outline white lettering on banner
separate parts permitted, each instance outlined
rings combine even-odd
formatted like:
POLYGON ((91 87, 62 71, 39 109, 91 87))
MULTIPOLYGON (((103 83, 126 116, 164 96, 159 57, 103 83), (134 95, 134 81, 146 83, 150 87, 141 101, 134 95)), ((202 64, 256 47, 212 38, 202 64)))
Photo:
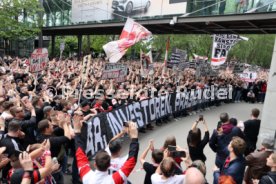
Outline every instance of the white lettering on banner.
POLYGON ((116 135, 121 132, 123 126, 122 125, 118 119, 114 116, 112 112, 108 113, 107 116, 108 116, 110 121, 114 127, 115 132, 115 136, 116 135))
POLYGON ((93 120, 93 122, 91 121, 87 123, 87 141, 86 152, 92 151, 91 152, 92 156, 93 155, 99 150, 104 149, 107 144, 106 135, 102 135, 100 121, 99 117, 95 117, 93 120))
POLYGON ((123 123, 124 121, 120 115, 118 110, 115 110, 116 118, 117 116, 121 127, 123 127, 123 123))
POLYGON ((187 93, 183 93, 185 94, 185 98, 184 109, 188 108, 189 104, 189 98, 187 98, 188 94, 187 93))
POLYGON ((166 113, 168 114, 172 113, 172 110, 170 102, 171 102, 171 95, 167 95, 165 100, 166 100, 165 104, 166 108, 166 113))
POLYGON ((224 88, 222 88, 218 90, 216 96, 217 94, 217 98, 220 99, 227 99, 227 90, 224 88))
POLYGON ((130 115, 130 120, 135 121, 135 115, 133 110, 133 106, 131 103, 128 107, 130 115))
POLYGON ((191 89, 190 94, 190 98, 194 100, 195 99, 197 98, 197 93, 196 95, 197 91, 195 89, 191 89))
POLYGON ((179 109, 179 104, 180 106, 179 102, 180 98, 180 93, 178 93, 176 94, 175 105, 175 111, 178 111, 179 109))
POLYGON ((156 115, 155 111, 156 112, 155 105, 154 101, 155 103, 155 98, 151 99, 149 101, 149 107, 150 117, 150 121, 152 121, 156 119, 156 115))
POLYGON ((161 107, 160 105, 161 113, 161 117, 165 115, 165 105, 166 97, 165 96, 161 96, 161 107))
POLYGON ((156 98, 155 99, 155 108, 156 112, 155 110, 156 118, 157 119, 161 118, 160 117, 160 98, 158 97, 156 98))
POLYGON ((119 109, 120 118, 121 116, 123 120, 121 121, 125 122, 128 121, 128 120, 124 113, 122 109, 119 109))
POLYGON ((233 87, 231 85, 228 89, 228 97, 226 98, 231 99, 232 99, 233 91, 233 87))
POLYGON ((130 113, 128 107, 126 107, 126 112, 127 120, 130 121, 131 120, 130 115, 130 113))
MULTIPOLYGON (((141 107, 142 107, 145 114, 145 123, 148 124, 149 120, 148 119, 147 108, 149 105, 149 100, 145 100, 141 101, 141 107)), ((150 107, 149 108, 150 110, 150 107)))
POLYGON ((191 99, 188 99, 187 108, 190 108, 192 105, 191 106, 192 102, 191 104, 191 99))
POLYGON ((140 108, 141 110, 140 106, 140 103, 138 102, 133 104, 135 116, 136 116, 137 124, 138 122, 139 127, 143 127, 144 124, 141 111, 140 108))
POLYGON ((190 99, 192 100, 192 104, 190 105, 194 106, 197 105, 197 99, 190 99))
POLYGON ((203 92, 203 97, 207 100, 209 100, 211 97, 211 91, 208 87, 208 89, 205 89, 203 92))
POLYGON ((185 102, 186 98, 185 97, 185 93, 180 93, 181 95, 180 106, 180 110, 183 110, 185 107, 185 102))
POLYGON ((112 135, 116 135, 116 131, 113 124, 108 115, 107 113, 106 117, 111 129, 112 133, 112 135))

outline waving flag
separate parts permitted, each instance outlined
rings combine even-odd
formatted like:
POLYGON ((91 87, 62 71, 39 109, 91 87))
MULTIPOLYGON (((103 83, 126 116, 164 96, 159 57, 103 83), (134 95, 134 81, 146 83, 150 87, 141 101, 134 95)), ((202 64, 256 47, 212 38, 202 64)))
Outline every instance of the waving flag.
POLYGON ((123 55, 127 52, 127 49, 141 40, 149 37, 153 34, 144 27, 136 22, 132 19, 128 18, 126 23, 120 36, 120 40, 110 42, 103 46, 103 48, 107 56, 107 57, 111 63, 115 63, 119 61, 123 55))
POLYGON ((226 61, 228 53, 233 46, 238 42, 241 40, 245 40, 248 41, 248 38, 233 34, 217 34, 213 35, 213 47, 212 54, 211 65, 215 66, 222 65, 226 61))
POLYGON ((164 64, 165 62, 165 66, 167 66, 168 56, 168 54, 170 46, 170 37, 168 37, 166 45, 166 50, 164 64))

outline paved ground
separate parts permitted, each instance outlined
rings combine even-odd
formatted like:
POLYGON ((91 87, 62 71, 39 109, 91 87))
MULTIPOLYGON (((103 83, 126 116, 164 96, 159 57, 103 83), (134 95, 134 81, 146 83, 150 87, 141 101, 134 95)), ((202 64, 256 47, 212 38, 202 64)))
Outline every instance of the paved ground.
MULTIPOLYGON (((177 121, 172 120, 171 122, 160 127, 156 127, 153 131, 149 131, 145 134, 140 134, 139 137, 140 145, 140 149, 139 156, 140 156, 148 144, 149 139, 153 139, 156 148, 161 147, 166 137, 170 135, 174 135, 177 140, 177 144, 186 149, 187 145, 186 140, 188 132, 190 129, 193 123, 198 117, 199 114, 188 116, 189 117, 182 118, 177 121)), ((262 110, 263 104, 257 104, 240 103, 236 104, 225 104, 219 107, 215 107, 210 110, 200 113, 203 114, 209 127, 210 134, 216 126, 220 112, 229 112, 230 117, 234 117, 240 120, 247 120, 250 116, 250 112, 252 108, 256 107, 262 110)), ((212 170, 214 165, 214 161, 215 155, 209 147, 208 144, 205 149, 205 154, 207 157, 206 165, 207 167, 207 179, 211 184, 212 180, 212 170)), ((134 171, 128 179, 134 184, 142 184, 144 180, 145 174, 143 170, 138 171, 141 167, 141 164, 138 162, 134 171)), ((66 183, 70 183, 68 180, 68 176, 66 176, 66 183)), ((148 154, 147 160, 150 161, 150 154, 148 154)))

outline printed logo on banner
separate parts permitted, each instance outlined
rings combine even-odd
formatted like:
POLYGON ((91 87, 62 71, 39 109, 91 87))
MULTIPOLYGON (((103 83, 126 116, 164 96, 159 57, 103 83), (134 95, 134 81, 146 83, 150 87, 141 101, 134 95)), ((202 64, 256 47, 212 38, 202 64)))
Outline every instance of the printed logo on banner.
POLYGON ((48 57, 48 50, 45 48, 38 48, 40 49, 35 49, 31 55, 30 62, 30 72, 32 73, 39 72, 45 69, 49 60, 48 57))

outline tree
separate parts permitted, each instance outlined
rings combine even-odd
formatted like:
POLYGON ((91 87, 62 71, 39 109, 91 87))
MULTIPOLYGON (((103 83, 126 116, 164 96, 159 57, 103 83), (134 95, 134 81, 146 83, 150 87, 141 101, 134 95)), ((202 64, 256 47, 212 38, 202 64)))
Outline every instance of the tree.
POLYGON ((78 43, 78 40, 76 36, 64 36, 66 37, 57 36, 55 40, 55 55, 53 56, 51 52, 52 50, 51 45, 52 47, 51 41, 48 48, 48 50, 50 55, 54 57, 58 57, 60 54, 60 45, 62 42, 66 45, 65 46, 63 53, 64 58, 65 57, 72 56, 74 52, 77 52, 78 43))
POLYGON ((230 51, 228 57, 228 59, 232 58, 236 58, 238 61, 245 62, 250 64, 254 64, 269 68, 272 58, 272 54, 274 45, 275 35, 244 35, 250 39, 247 41, 241 41, 236 44, 230 51))
POLYGON ((38 0, 1 0, 0 3, 0 37, 7 39, 14 40, 12 39, 27 38, 34 37, 40 31, 40 27, 42 27, 42 22, 43 21, 39 20, 38 12, 43 11, 40 7, 40 4, 38 0))

